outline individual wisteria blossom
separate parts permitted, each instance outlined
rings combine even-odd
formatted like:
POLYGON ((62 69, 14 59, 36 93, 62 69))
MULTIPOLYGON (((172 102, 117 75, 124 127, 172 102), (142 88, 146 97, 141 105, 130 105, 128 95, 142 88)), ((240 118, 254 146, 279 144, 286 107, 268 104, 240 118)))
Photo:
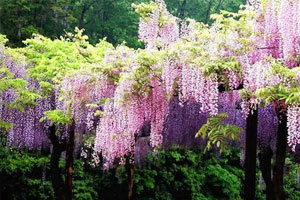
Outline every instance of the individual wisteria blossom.
POLYGON ((224 71, 224 76, 225 74, 228 79, 228 84, 229 90, 234 90, 240 86, 241 82, 242 82, 240 77, 238 75, 238 71, 236 70, 228 70, 224 71))
MULTIPOLYGON (((300 9, 300 2, 298 2, 298 3, 294 9, 293 11, 295 12, 293 18, 293 30, 295 38, 294 40, 295 46, 295 50, 297 55, 299 55, 300 51, 300 11, 299 13, 300 9)), ((297 58, 298 60, 300 59, 298 58, 297 58)))
POLYGON ((256 13, 255 21, 254 26, 254 33, 251 37, 251 38, 258 46, 252 49, 252 51, 249 56, 250 58, 249 60, 251 64, 253 64, 262 60, 263 60, 265 54, 265 50, 263 45, 265 44, 264 32, 265 26, 265 19, 264 12, 261 10, 257 10, 256 13))
POLYGON ((179 33, 179 37, 181 38, 185 38, 183 37, 188 36, 189 32, 189 27, 187 23, 187 20, 183 19, 178 19, 179 21, 180 28, 179 33))

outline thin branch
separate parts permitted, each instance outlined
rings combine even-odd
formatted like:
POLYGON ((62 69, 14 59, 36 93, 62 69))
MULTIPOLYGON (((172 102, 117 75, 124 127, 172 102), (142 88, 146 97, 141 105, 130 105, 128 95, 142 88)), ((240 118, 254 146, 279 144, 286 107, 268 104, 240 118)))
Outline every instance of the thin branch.
POLYGON ((258 49, 279 49, 279 47, 255 47, 258 49))

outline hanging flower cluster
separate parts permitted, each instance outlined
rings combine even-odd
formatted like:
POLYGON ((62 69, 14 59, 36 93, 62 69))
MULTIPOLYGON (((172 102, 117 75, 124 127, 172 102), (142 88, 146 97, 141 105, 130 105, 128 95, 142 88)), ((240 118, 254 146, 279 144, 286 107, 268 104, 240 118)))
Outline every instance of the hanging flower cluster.
POLYGON ((282 0, 280 3, 278 18, 278 24, 280 33, 282 40, 282 46, 283 56, 287 65, 292 68, 292 67, 296 67, 299 63, 298 59, 295 56, 300 53, 299 44, 300 31, 299 20, 300 5, 298 0, 282 0))
POLYGON ((219 94, 218 85, 218 81, 216 75, 212 75, 209 77, 204 76, 200 69, 195 67, 189 67, 184 65, 182 68, 182 75, 180 85, 179 84, 180 89, 179 98, 182 103, 187 102, 191 102, 195 101, 201 103, 201 107, 200 109, 203 113, 207 112, 211 112, 212 115, 216 115, 218 112, 218 92, 219 94))
MULTIPOLYGON (((49 120, 49 117, 66 122, 65 116, 69 116, 74 117, 76 125, 76 132, 82 133, 90 131, 96 126, 97 118, 94 114, 99 108, 101 98, 113 95, 115 87, 112 78, 115 72, 107 73, 106 69, 101 67, 101 54, 107 48, 113 48, 107 42, 101 41, 96 47, 89 45, 86 41, 86 37, 81 35, 81 31, 76 30, 77 36, 72 35, 74 42, 64 38, 53 40, 37 35, 32 39, 26 41, 27 46, 14 51, 5 52, 4 46, 0 43, 0 64, 1 70, 0 74, 1 84, 0 97, 1 105, 0 122, 1 128, 5 127, 8 134, 8 145, 12 147, 34 149, 49 148, 51 142, 48 140, 49 132, 49 128, 54 122, 49 120), (82 46, 86 47, 84 53, 80 52, 82 46), (23 62, 23 55, 27 63, 23 62), (96 59, 93 54, 98 54, 96 59), (17 56, 18 62, 14 61, 17 56)), ((55 124, 55 130, 60 142, 64 141, 68 135, 68 128, 66 124, 55 124)))
POLYGON ((270 55, 274 58, 278 58, 282 57, 281 46, 280 48, 281 41, 278 24, 278 17, 276 13, 276 6, 274 1, 269 1, 267 4, 264 20, 264 47, 266 51, 265 53, 266 55, 270 55))
MULTIPOLYGON (((299 142, 297 119, 299 110, 297 96, 295 93, 297 93, 299 85, 298 77, 299 55, 300 34, 299 30, 300 16, 299 12, 300 4, 299 0, 282 0, 279 2, 272 0, 266 1, 265 11, 258 11, 261 13, 260 18, 256 24, 260 24, 262 28, 259 36, 264 42, 264 46, 259 46, 255 51, 262 55, 258 61, 261 65, 260 69, 262 69, 256 73, 250 72, 244 77, 252 77, 248 75, 257 76, 257 80, 262 80, 257 82, 261 87, 259 89, 258 96, 262 96, 267 101, 273 103, 276 110, 278 106, 276 102, 285 98, 284 105, 289 104, 287 113, 288 121, 288 143, 292 150, 295 151, 296 146, 299 142), (271 61, 265 57, 270 55, 278 61, 275 62, 271 61), (269 60, 267 63, 261 60, 269 60), (296 69, 290 70, 287 67, 296 69)), ((253 78, 252 83, 255 82, 253 78)))
POLYGON ((89 72, 77 72, 71 76, 67 77, 62 81, 61 88, 62 108, 58 108, 66 111, 64 112, 71 112, 76 124, 78 130, 85 131, 83 130, 91 131, 95 125, 95 112, 100 109, 100 103, 103 98, 109 98, 113 96, 116 87, 113 82, 108 79, 108 77, 102 74, 97 74, 89 72))
MULTIPOLYGON (((45 135, 50 123, 46 121, 41 123, 40 119, 47 110, 59 109, 66 113, 70 113, 76 124, 77 132, 89 132, 96 128, 96 134, 93 158, 96 165, 100 162, 99 153, 103 156, 105 170, 118 161, 122 165, 128 157, 133 164, 136 138, 146 124, 150 125, 150 145, 154 148, 162 145, 166 120, 170 112, 170 106, 175 98, 183 106, 189 106, 193 109, 197 108, 205 120, 208 115, 217 115, 220 111, 229 113, 228 123, 244 127, 245 120, 241 116, 247 117, 250 111, 257 108, 259 103, 264 103, 267 98, 257 98, 259 91, 267 88, 272 92, 276 91, 270 89, 280 86, 289 91, 294 87, 295 79, 286 79, 274 72, 274 64, 273 59, 281 59, 290 67, 295 67, 300 63, 295 54, 299 54, 299 15, 299 1, 282 0, 278 9, 275 2, 271 0, 267 2, 265 10, 259 10, 256 18, 248 13, 247 9, 236 14, 224 12, 219 15, 213 15, 214 23, 209 26, 190 20, 184 21, 179 32, 178 20, 167 11, 166 6, 163 0, 133 6, 141 16, 139 27, 139 38, 146 44, 146 49, 134 50, 122 45, 115 48, 111 47, 105 52, 103 60, 95 66, 91 63, 78 64, 77 60, 68 64, 68 76, 63 69, 51 66, 59 75, 46 71, 51 75, 55 76, 55 83, 48 96, 35 100, 36 106, 27 108, 16 116, 16 109, 8 109, 1 104, 1 119, 15 125, 9 130, 8 141, 9 145, 15 145, 19 147, 40 148, 47 142, 45 135), (240 96, 236 90, 241 86, 247 93, 240 104, 240 96), (235 108, 242 107, 242 112, 235 108), (83 67, 87 65, 92 68, 83 67)), ((15 79, 22 78, 28 82, 28 88, 40 91, 54 80, 34 81, 28 78, 25 66, 16 64, 3 53, 0 47, 0 66, 4 64, 15 79)), ((293 150, 300 141, 297 118, 300 112, 296 103, 288 108, 289 144, 293 150)), ((19 93, 13 87, 1 92, 0 101, 12 103, 19 97, 19 93)), ((259 118, 273 120, 269 105, 259 113, 259 118)), ((35 71, 48 69, 43 62, 35 71)), ((264 132, 265 128, 260 125, 259 132, 264 132)), ((277 121, 271 122, 270 126, 274 127, 277 121)), ((262 139, 260 144, 265 145, 266 140, 262 139)), ((60 57, 65 54, 58 51, 60 57)), ((4 74, 4 70, 0 74, 0 79, 4 74)), ((268 131, 275 131, 269 127, 268 131)), ((85 60, 91 59, 85 56, 85 60)), ((269 132, 265 133, 269 137, 269 132)))
POLYGON ((300 107, 297 105, 292 105, 288 107, 287 115, 288 117, 288 134, 289 132, 288 139, 288 144, 294 152, 297 145, 300 144, 300 125, 299 121, 300 115, 300 107))
POLYGON ((179 83, 181 79, 180 79, 182 71, 182 65, 181 65, 175 61, 172 60, 167 58, 166 62, 163 65, 165 66, 162 68, 162 72, 161 77, 164 82, 166 91, 168 96, 170 97, 176 94, 176 90, 178 89, 178 83, 179 83))
POLYGON ((139 132, 145 124, 150 122, 151 126, 150 142, 152 147, 156 147, 162 145, 162 132, 164 127, 164 123, 167 112, 167 103, 165 89, 157 78, 149 74, 149 80, 151 81, 141 84, 138 82, 140 78, 136 76, 137 71, 142 70, 139 68, 133 68, 132 72, 123 73, 123 79, 121 79, 115 91, 113 98, 106 101, 102 115, 96 132, 94 160, 94 164, 98 164, 99 160, 98 156, 100 152, 103 157, 106 169, 113 164, 116 159, 120 159, 119 164, 124 164, 125 158, 130 157, 131 162, 134 162, 133 157, 135 150, 135 139, 139 132))
MULTIPOLYGON (((206 114, 217 115, 219 107, 219 85, 223 84, 225 89, 232 90, 238 87, 242 81, 242 77, 240 73, 241 67, 234 56, 242 54, 248 44, 245 40, 249 35, 248 31, 243 30, 244 25, 239 23, 240 30, 220 26, 220 18, 216 17, 217 21, 213 28, 191 21, 186 21, 185 31, 182 35, 183 39, 179 38, 178 29, 174 19, 167 11, 164 1, 156 1, 149 4, 141 4, 135 7, 141 18, 139 34, 140 38, 146 45, 146 49, 136 51, 128 56, 119 47, 106 53, 105 62, 120 68, 118 84, 112 99, 106 101, 96 134, 94 160, 96 164, 100 161, 97 154, 102 154, 106 168, 112 165, 119 158, 120 164, 124 164, 124 158, 133 156, 135 149, 135 139, 145 124, 150 124, 150 143, 152 147, 160 146, 163 141, 163 134, 167 117, 169 113, 169 103, 174 97, 178 97, 181 105, 197 104, 201 113, 206 114), (244 43, 240 44, 242 39, 244 43)), ((227 24, 239 22, 233 18, 227 24)))
POLYGON ((0 116, 2 127, 4 126, 8 131, 8 137, 7 145, 12 147, 21 148, 36 149, 40 150, 44 147, 48 147, 49 143, 45 132, 47 124, 38 122, 43 115, 43 112, 47 111, 51 106, 51 102, 48 100, 37 99, 38 95, 32 92, 32 90, 37 89, 38 84, 29 78, 27 73, 25 64, 22 61, 16 62, 5 52, 3 47, 0 47, 0 65, 1 73, 0 80, 1 78, 0 107, 0 116))
POLYGON ((100 123, 97 129, 95 141, 94 152, 94 163, 97 164, 100 162, 98 155, 98 153, 101 153, 104 159, 104 168, 107 169, 112 165, 116 158, 121 158, 120 164, 124 164, 123 160, 125 156, 130 154, 130 153, 134 152, 134 132, 128 132, 128 123, 126 112, 123 112, 122 107, 116 106, 114 101, 108 99, 105 103, 100 123))
POLYGON ((141 15, 141 19, 139 25, 139 39, 146 44, 146 48, 156 48, 157 46, 166 47, 170 44, 178 40, 179 36, 179 28, 176 22, 177 19, 169 13, 163 0, 157 0, 154 2, 150 1, 150 4, 146 4, 134 5, 134 7, 139 14, 141 15))
POLYGON ((168 103, 166 99, 166 95, 165 88, 161 86, 158 80, 153 80, 152 84, 153 88, 151 94, 151 128, 150 143, 152 147, 154 147, 161 146, 163 141, 163 135, 162 135, 164 128, 165 119, 168 112, 168 103))

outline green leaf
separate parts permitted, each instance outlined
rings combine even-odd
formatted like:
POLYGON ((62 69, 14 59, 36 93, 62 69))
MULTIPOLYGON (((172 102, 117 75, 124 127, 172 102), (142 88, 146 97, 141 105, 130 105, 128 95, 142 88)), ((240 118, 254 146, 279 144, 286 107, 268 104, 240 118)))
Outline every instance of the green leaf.
POLYGON ((66 114, 65 111, 61 110, 52 110, 44 112, 44 118, 43 116, 40 120, 40 122, 42 122, 46 120, 50 120, 51 124, 66 125, 70 125, 71 123, 71 114, 66 114))

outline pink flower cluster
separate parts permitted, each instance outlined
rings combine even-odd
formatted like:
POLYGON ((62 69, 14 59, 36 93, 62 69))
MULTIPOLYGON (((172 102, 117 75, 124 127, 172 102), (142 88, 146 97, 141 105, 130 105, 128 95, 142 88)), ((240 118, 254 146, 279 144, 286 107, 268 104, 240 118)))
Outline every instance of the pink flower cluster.
POLYGON ((239 87, 239 86, 241 83, 242 82, 240 77, 238 77, 238 71, 230 70, 225 71, 224 73, 228 79, 228 82, 229 90, 234 90, 239 87))
MULTIPOLYGON (((149 83, 151 84, 151 90, 149 94, 139 95, 132 93, 133 89, 132 86, 133 82, 130 80, 121 81, 116 90, 113 98, 106 101, 101 119, 98 128, 97 126, 94 152, 95 150, 94 161, 95 163, 99 162, 97 155, 101 153, 104 159, 105 167, 107 168, 113 164, 116 159, 119 159, 119 164, 124 164, 124 160, 126 156, 134 155, 135 149, 135 137, 146 122, 151 122, 151 129, 150 142, 152 147, 160 146, 162 143, 162 134, 164 126, 164 123, 167 112, 168 104, 166 98, 166 93, 164 88, 156 78, 148 78, 153 80, 149 83)), ((134 163, 133 156, 130 160, 134 163)))
POLYGON ((291 67, 295 67, 299 64, 299 60, 295 60, 295 57, 296 53, 300 53, 299 44, 300 31, 299 20, 300 5, 298 0, 282 0, 280 3, 279 13, 278 18, 278 24, 281 37, 282 41, 282 46, 283 56, 287 65, 291 67))
POLYGON ((113 96, 116 87, 113 82, 109 80, 107 76, 101 74, 83 73, 79 72, 64 79, 62 83, 61 90, 63 101, 59 103, 61 104, 59 109, 65 110, 67 113, 70 108, 72 112, 72 116, 75 120, 78 130, 84 131, 85 129, 82 127, 86 127, 86 131, 91 131, 94 127, 94 114, 97 109, 99 109, 99 105, 102 98, 109 98, 113 96))
POLYGON ((162 76, 161 74, 162 79, 164 82, 165 88, 167 93, 170 97, 174 95, 176 90, 178 89, 176 84, 180 83, 180 78, 182 71, 181 72, 182 66, 178 63, 175 62, 177 61, 172 61, 171 59, 167 59, 167 60, 164 64, 163 68, 162 69, 162 76))
POLYGON ((160 30, 160 34, 161 42, 162 42, 164 47, 166 47, 168 45, 177 41, 179 37, 179 29, 177 23, 173 22, 169 22, 164 24, 163 24, 161 29, 160 30))
POLYGON ((300 107, 297 105, 292 105, 288 107, 287 115, 288 119, 288 125, 287 123, 288 129, 288 144, 291 148, 294 152, 296 147, 299 143, 300 145, 300 121, 299 123, 300 115, 300 107))
POLYGON ((219 94, 217 75, 212 75, 207 77, 201 72, 199 68, 183 65, 182 70, 181 81, 179 86, 180 90, 179 94, 179 98, 182 103, 187 102, 197 102, 201 103, 201 108, 199 109, 204 113, 209 111, 212 115, 216 115, 218 112, 218 92, 219 94))
POLYGON ((267 54, 265 55, 270 55, 275 58, 280 58, 282 53, 281 52, 280 45, 281 41, 279 32, 278 21, 278 17, 276 13, 276 9, 275 2, 273 0, 269 1, 267 5, 267 9, 265 14, 264 25, 265 48, 267 48, 265 53, 267 54))
POLYGON ((162 45, 162 47, 166 47, 170 44, 177 41, 179 37, 179 28, 177 23, 176 22, 176 18, 170 14, 167 10, 165 2, 162 0, 156 0, 156 4, 158 5, 158 9, 153 9, 151 14, 149 18, 145 19, 141 19, 139 25, 139 39, 146 44, 146 48, 152 49, 157 47, 158 46, 162 45))
POLYGON ((139 25, 139 30, 138 35, 139 33, 139 39, 146 44, 146 48, 154 48, 156 47, 157 39, 159 31, 159 12, 158 10, 154 10, 151 15, 150 21, 148 21, 141 19, 139 25))
POLYGON ((103 111, 103 115, 99 124, 96 131, 96 136, 94 150, 94 160, 95 164, 99 163, 98 155, 100 152, 104 159, 104 168, 107 169, 112 165, 116 158, 123 158, 130 153, 134 152, 134 132, 128 132, 128 120, 127 113, 122 110, 126 108, 115 105, 115 101, 108 99, 105 104, 103 111))
POLYGON ((161 85, 160 84, 158 80, 153 80, 152 83, 153 88, 151 94, 151 101, 152 99, 151 106, 151 126, 150 143, 152 147, 162 146, 163 137, 162 132, 163 134, 165 120, 168 110, 168 103, 166 99, 166 95, 165 88, 161 85))
POLYGON ((245 69, 244 84, 244 88, 252 92, 254 92, 259 89, 264 87, 267 86, 268 78, 267 80, 267 75, 270 75, 271 71, 270 64, 271 63, 266 60, 262 61, 259 61, 252 65, 250 65, 246 68, 245 69))

